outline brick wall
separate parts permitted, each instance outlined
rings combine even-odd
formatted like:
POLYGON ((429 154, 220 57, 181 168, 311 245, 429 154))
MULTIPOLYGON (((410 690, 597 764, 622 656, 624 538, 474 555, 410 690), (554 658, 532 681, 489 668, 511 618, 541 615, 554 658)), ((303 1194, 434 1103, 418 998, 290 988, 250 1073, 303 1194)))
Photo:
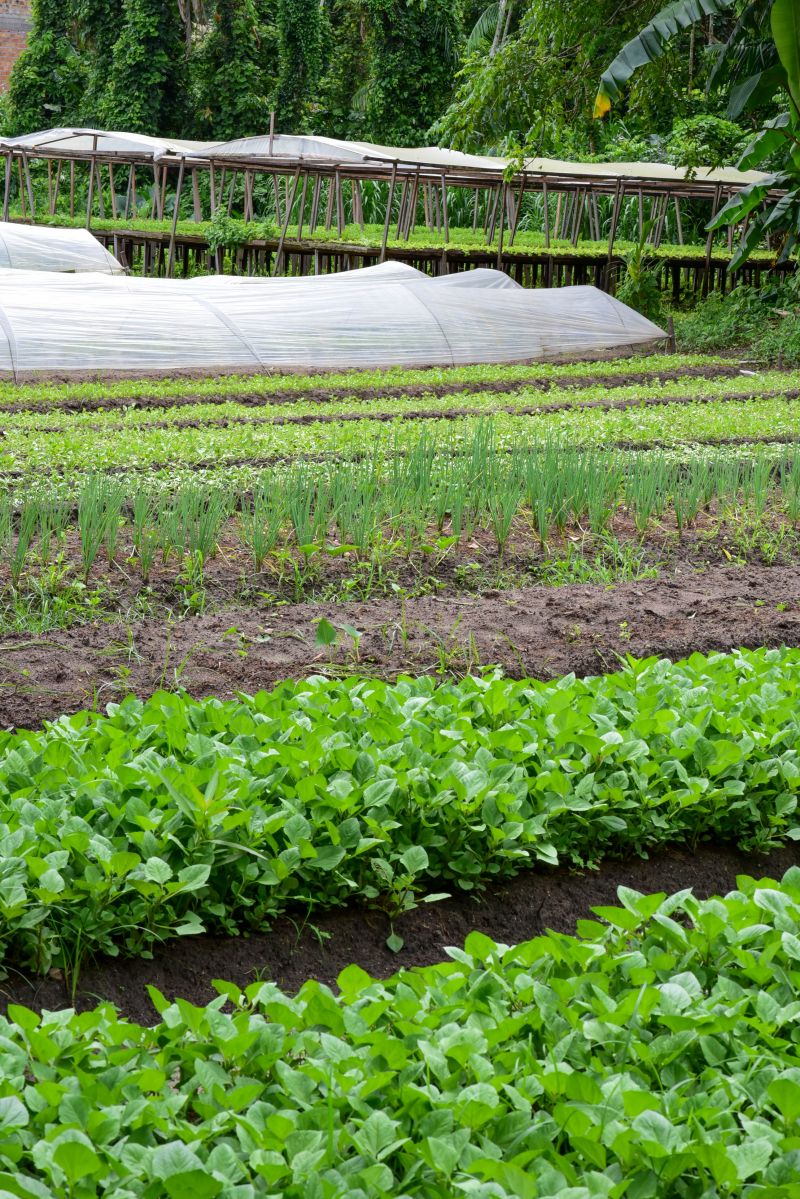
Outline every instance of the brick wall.
POLYGON ((30 0, 0 0, 0 91, 6 90, 11 69, 26 45, 27 33, 30 26, 30 0))

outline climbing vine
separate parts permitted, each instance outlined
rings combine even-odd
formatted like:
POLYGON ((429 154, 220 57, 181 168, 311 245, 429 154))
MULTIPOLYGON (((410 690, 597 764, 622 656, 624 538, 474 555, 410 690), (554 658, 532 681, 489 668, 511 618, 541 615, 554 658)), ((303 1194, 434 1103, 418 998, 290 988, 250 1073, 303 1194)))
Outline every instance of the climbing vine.
POLYGON ((278 127, 283 132, 294 133, 308 130, 312 104, 319 84, 321 65, 321 20, 319 0, 278 0, 277 13, 278 41, 280 67, 277 90, 277 113, 278 127))
POLYGON ((462 31, 461 6, 456 0, 365 0, 370 26, 371 76, 366 99, 366 122, 374 140, 397 145, 412 145, 424 140, 430 126, 449 102, 462 31))
POLYGON ((260 133, 268 127, 271 109, 274 105, 277 79, 278 35, 276 20, 276 0, 217 0, 207 36, 202 40, 192 62, 193 103, 197 136, 228 139, 260 133))
POLYGON ((19 134, 62 122, 67 123, 76 119, 86 83, 86 67, 68 36, 70 9, 65 0, 33 0, 32 25, 27 48, 17 62, 11 76, 8 97, 8 133, 19 134))
POLYGON ((151 134, 156 132, 177 134, 183 131, 187 117, 187 60, 184 27, 176 0, 126 0, 124 11, 125 16, 120 35, 114 46, 107 88, 100 104, 100 117, 107 127, 151 134))

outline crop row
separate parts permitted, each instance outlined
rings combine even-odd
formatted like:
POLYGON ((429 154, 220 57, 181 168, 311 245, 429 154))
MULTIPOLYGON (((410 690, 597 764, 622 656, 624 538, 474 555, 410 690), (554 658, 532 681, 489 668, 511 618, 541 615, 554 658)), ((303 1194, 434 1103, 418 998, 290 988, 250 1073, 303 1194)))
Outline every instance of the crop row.
POLYGON ((0 474, 27 480, 46 475, 73 477, 87 472, 152 468, 162 465, 187 466, 232 464, 328 455, 345 459, 363 456, 365 449, 392 455, 408 452, 422 435, 436 440, 445 454, 463 453, 490 420, 498 448, 541 446, 557 438, 578 447, 645 446, 678 446, 691 441, 788 442, 800 439, 800 406, 788 399, 771 398, 738 402, 721 400, 626 409, 576 408, 526 415, 498 413, 490 417, 465 417, 454 420, 428 416, 411 421, 337 420, 281 425, 259 424, 167 428, 135 427, 93 432, 90 438, 78 427, 48 432, 10 428, 3 439, 0 454, 0 474))
POLYGON ((383 420, 386 416, 446 415, 463 411, 479 414, 540 409, 547 414, 555 407, 574 408, 605 405, 640 407, 656 403, 703 401, 745 402, 751 399, 785 397, 794 401, 800 393, 800 372, 766 372, 752 378, 681 378, 662 383, 657 380, 620 385, 610 391, 607 383, 593 383, 588 386, 554 387, 546 392, 524 386, 512 392, 484 390, 443 395, 435 393, 383 396, 378 392, 370 395, 326 394, 304 398, 301 393, 292 393, 258 407, 233 400, 150 407, 128 406, 83 411, 33 410, 9 412, 0 417, 0 425, 6 437, 13 432, 54 432, 91 430, 93 434, 166 426, 212 427, 229 422, 241 422, 252 426, 296 420, 364 417, 383 420))
POLYGON ((219 997, 204 1009, 150 990, 160 1020, 153 1029, 126 1022, 108 1004, 79 1016, 67 1010, 39 1015, 13 1004, 0 1024, 2 1070, 0 1188, 24 1199, 169 1196, 173 1199, 346 1199, 382 1199, 389 1195, 423 1199, 531 1199, 674 1195, 692 1199, 713 1195, 788 1197, 800 1189, 800 1088, 796 1036, 800 974, 800 871, 794 868, 779 882, 742 877, 727 897, 698 900, 689 893, 645 895, 620 887, 618 907, 595 908, 599 920, 579 922, 579 937, 549 933, 511 949, 475 932, 440 965, 376 982, 355 964, 339 974, 339 995, 311 980, 293 997, 269 982, 254 982, 245 990, 218 980, 219 997))
POLYGON ((140 952, 165 937, 262 926, 288 905, 314 909, 356 900, 382 910, 392 922, 430 889, 471 891, 540 863, 590 864, 610 855, 648 854, 663 845, 713 840, 762 851, 800 833, 796 809, 800 785, 799 650, 694 656, 678 665, 653 659, 630 663, 617 674, 579 681, 570 675, 555 683, 507 681, 496 674, 438 685, 432 678, 402 678, 395 684, 356 678, 339 681, 316 677, 229 702, 158 691, 146 704, 134 698, 109 706, 107 715, 78 714, 46 726, 43 732, 0 733, 0 948, 7 962, 43 970, 55 963, 75 978, 85 952, 140 952))
POLYGON ((122 402, 153 398, 221 396, 261 395, 265 398, 287 392, 299 393, 322 390, 332 393, 356 390, 407 387, 446 387, 474 383, 544 381, 557 385, 561 378, 599 380, 639 375, 645 378, 658 378, 660 374, 712 367, 730 367, 730 360, 703 355, 683 354, 679 355, 658 355, 567 364, 540 363, 503 365, 489 364, 448 368, 361 370, 341 373, 248 375, 201 378, 170 378, 70 383, 34 383, 19 385, 0 381, 0 406, 57 406, 63 402, 111 400, 122 402))
MULTIPOLYGON (((392 228, 387 243, 390 247, 404 249, 452 249, 466 252, 497 248, 498 236, 488 243, 484 229, 450 226, 447 240, 443 233, 418 224, 407 237, 398 238, 392 228)), ((548 249, 543 232, 535 230, 519 229, 511 247, 506 236, 503 255, 550 254, 560 257, 585 257, 593 255, 605 262, 608 254, 608 242, 581 239, 576 246, 568 238, 552 238, 548 249)), ((351 224, 346 225, 340 234, 336 227, 310 229, 305 224, 302 242, 337 243, 380 250, 384 234, 383 224, 351 224)), ((96 232, 120 233, 125 230, 169 233, 172 221, 143 219, 116 220, 93 217, 91 226, 96 232)), ((228 222, 231 248, 250 240, 266 240, 274 243, 279 236, 275 225, 233 219, 228 222)), ((648 246, 648 254, 659 259, 704 259, 707 248, 702 244, 671 244, 663 241, 659 247, 648 246)), ((218 236, 214 222, 179 220, 176 231, 181 237, 205 238, 218 236)), ((71 219, 60 212, 55 218, 41 213, 36 223, 81 227, 85 224, 85 217, 71 219)), ((619 238, 615 244, 616 253, 621 256, 635 249, 635 243, 619 238)), ((767 265, 775 260, 768 251, 756 249, 751 260, 767 265)), ((714 247, 714 258, 729 259, 733 253, 722 242, 714 247)), ((297 240, 298 226, 293 222, 287 226, 286 237, 289 242, 297 240)))
POLYGON ((125 480, 105 475, 87 476, 74 500, 33 493, 17 506, 11 498, 0 499, 0 560, 14 589, 28 572, 45 569, 69 548, 79 557, 85 582, 98 560, 126 562, 137 568, 145 584, 157 562, 192 563, 196 574, 216 555, 223 537, 228 551, 237 543, 257 572, 288 567, 287 550, 292 551, 292 570, 305 571, 314 554, 350 554, 383 562, 423 550, 437 559, 479 530, 491 533, 501 558, 512 536, 535 537, 545 548, 551 537, 576 527, 602 534, 623 511, 641 536, 664 518, 674 522, 679 534, 706 512, 738 524, 745 518, 755 525, 769 515, 785 526, 800 523, 800 450, 676 463, 662 453, 634 455, 597 450, 577 451, 555 442, 536 452, 518 447, 511 454, 496 453, 490 436, 477 436, 464 455, 447 458, 433 442, 419 441, 408 455, 386 460, 377 457, 359 462, 296 463, 283 471, 263 471, 245 496, 228 485, 212 489, 202 483, 181 484, 171 495, 147 484, 130 491, 125 480))

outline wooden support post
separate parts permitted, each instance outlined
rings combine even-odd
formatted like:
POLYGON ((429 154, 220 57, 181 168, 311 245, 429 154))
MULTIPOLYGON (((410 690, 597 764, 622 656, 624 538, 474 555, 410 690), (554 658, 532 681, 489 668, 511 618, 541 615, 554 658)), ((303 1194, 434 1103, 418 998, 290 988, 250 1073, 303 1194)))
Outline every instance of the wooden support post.
MULTIPOLYGON (((707 295, 710 288, 711 260, 713 250, 714 232, 709 230, 706 243, 705 262, 705 267, 703 279, 703 295, 707 295)), ((721 195, 721 185, 718 184, 715 189, 711 219, 713 220, 719 210, 721 195)))
POLYGON ((216 199, 216 174, 214 165, 211 163, 209 170, 210 198, 210 215, 213 218, 217 206, 216 199))
POLYGON ((405 237, 407 243, 416 225, 417 202, 420 176, 420 166, 417 165, 415 175, 411 185, 405 237))
POLYGON ((526 190, 527 176, 525 171, 523 171, 518 195, 515 204, 512 221, 509 230, 509 246, 513 246, 521 213, 524 195, 526 190))
POLYGON ((399 240, 403 232, 405 219, 405 209, 408 185, 408 181, 405 177, 402 184, 399 204, 398 221, 396 235, 396 239, 399 240))
POLYGON ((244 206, 243 213, 245 222, 252 222, 254 219, 254 206, 253 202, 254 180, 254 174, 252 170, 247 170, 244 174, 244 206))
POLYGON ((679 245, 684 245, 684 238, 680 200, 677 194, 674 198, 674 203, 678 241, 679 245))
POLYGON ((280 269, 282 262, 284 244, 291 217, 292 210, 297 189, 300 171, 300 165, 295 170, 290 194, 287 198, 285 218, 280 237, 273 267, 272 276, 276 275, 280 269))
POLYGON ((576 247, 580 239, 587 201, 588 192, 587 189, 583 189, 575 195, 575 207, 572 238, 572 244, 576 247))
POLYGON ((136 181, 136 165, 132 163, 130 180, 131 184, 132 212, 133 212, 134 218, 138 212, 138 201, 136 181))
POLYGON ((52 184, 52 161, 49 157, 47 160, 47 179, 48 201, 48 211, 50 215, 53 215, 52 184))
MULTIPOLYGON (((298 242, 302 239, 308 183, 309 178, 308 173, 304 170, 302 175, 303 180, 299 205, 297 237, 298 242)), ((362 228, 363 226, 363 211, 362 213, 362 228)))
POLYGON ((74 159, 70 159, 70 197, 69 208, 70 218, 74 220, 75 212, 75 163, 74 159))
POLYGON ((554 239, 559 240, 561 224, 561 214, 563 198, 563 193, 559 192, 557 196, 554 230, 554 239))
POLYGON ((643 191, 641 186, 638 191, 638 221, 639 239, 642 239, 644 232, 644 210, 643 191))
POLYGON ((442 171, 441 180, 441 194, 442 212, 444 228, 444 234, 445 242, 449 242, 449 225, 448 202, 446 180, 446 174, 442 171))
POLYGON ((196 223, 202 222, 203 218, 203 213, 197 168, 193 167, 191 169, 192 196, 193 202, 193 218, 196 223))
POLYGON ((92 156, 90 165, 88 195, 86 213, 86 229, 90 228, 93 207, 96 159, 92 156))
POLYGON ((337 166, 335 170, 335 187, 337 222, 337 228, 339 236, 343 237, 345 226, 344 199, 341 175, 337 166))
POLYGON ((5 155, 5 174, 4 191, 3 214, 3 220, 8 222, 10 213, 10 199, 12 172, 12 156, 11 151, 7 151, 5 155))
POLYGON ((234 170, 232 177, 228 197, 227 212, 229 217, 231 216, 235 197, 236 184, 238 179, 238 172, 234 170))
POLYGON ((171 278, 174 273, 177 224, 179 219, 180 203, 184 179, 185 167, 185 160, 182 156, 180 160, 178 179, 175 195, 173 215, 170 236, 168 257, 166 275, 171 278))
POLYGON ((316 173, 313 187, 310 220, 310 233, 312 236, 318 225, 322 183, 322 178, 320 174, 316 173))
POLYGON ((334 198, 334 179, 329 176, 328 182, 326 210, 325 223, 325 228, 326 232, 330 232, 332 226, 334 198))
POLYGON ((25 182, 30 206, 30 218, 33 223, 35 220, 35 203, 33 187, 29 161, 27 153, 23 152, 22 160, 23 160, 25 182))
POLYGON ((392 166, 392 173, 388 193, 380 257, 379 262, 385 261, 389 231, 391 220, 393 200, 397 173, 397 161, 395 160, 392 166))
POLYGON ((506 209, 507 184, 504 182, 502 186, 502 190, 500 206, 498 246, 496 265, 497 270, 502 270, 502 256, 506 209))
POLYGON ((60 159, 58 161, 58 167, 55 179, 53 206, 53 215, 55 215, 57 211, 61 182, 63 165, 60 159))
POLYGON ((117 199, 115 187, 114 170, 113 162, 109 161, 108 166, 110 194, 111 211, 112 219, 116 220, 118 216, 117 199))
POLYGON ((545 247, 549 249, 551 244, 550 225, 549 202, 549 190, 547 181, 545 178, 542 185, 543 205, 545 247))
POLYGON ((161 186, 159 190, 159 220, 165 220, 166 195, 168 180, 168 169, 165 164, 161 169, 161 186))
POLYGON ((153 167, 153 185, 151 209, 151 220, 155 220, 157 216, 158 208, 159 180, 159 166, 154 162, 153 167))
POLYGON ((475 187, 474 191, 473 206, 473 219, 472 228, 473 232, 477 232, 477 228, 479 205, 480 187, 475 187))
POLYGON ((103 186, 101 166, 100 162, 96 160, 95 163, 96 185, 96 191, 98 203, 98 214, 101 219, 105 219, 106 215, 104 197, 104 190, 103 186))
POLYGON ((363 233, 365 225, 361 189, 361 182, 357 179, 353 179, 351 183, 353 200, 353 214, 354 222, 358 224, 363 233))
POLYGON ((609 231, 608 250, 608 262, 610 263, 613 257, 614 246, 622 205, 624 193, 624 187, 621 180, 617 179, 615 186, 614 198, 609 231))

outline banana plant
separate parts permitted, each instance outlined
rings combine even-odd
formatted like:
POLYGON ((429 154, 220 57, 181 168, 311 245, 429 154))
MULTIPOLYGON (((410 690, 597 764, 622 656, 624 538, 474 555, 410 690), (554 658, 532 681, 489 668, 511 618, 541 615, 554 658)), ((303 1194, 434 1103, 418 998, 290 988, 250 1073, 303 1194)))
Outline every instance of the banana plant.
MULTIPOLYGON (((777 167, 734 195, 709 224, 709 230, 746 222, 745 231, 730 265, 731 272, 740 267, 766 236, 779 236, 778 262, 786 261, 800 238, 800 9, 796 0, 752 0, 745 7, 721 53, 736 61, 729 111, 741 112, 746 105, 780 88, 788 94, 789 108, 765 123, 761 131, 745 151, 738 166, 745 171, 778 161, 777 167), (752 38, 753 31, 762 32, 768 28, 769 38, 752 38)), ((637 69, 662 57, 673 37, 703 18, 728 13, 736 7, 736 0, 677 0, 659 12, 641 32, 624 47, 602 75, 593 115, 603 118, 637 69)))
POLYGON ((731 271, 741 265, 765 236, 777 234, 781 239, 776 261, 785 262, 800 239, 800 13, 795 0, 773 0, 770 16, 772 36, 784 75, 784 86, 788 96, 788 109, 769 121, 744 152, 739 164, 742 169, 754 169, 778 158, 779 167, 734 195, 709 225, 710 230, 728 224, 749 223, 731 263, 731 271), (769 195, 777 189, 783 193, 777 200, 770 202, 769 195))

